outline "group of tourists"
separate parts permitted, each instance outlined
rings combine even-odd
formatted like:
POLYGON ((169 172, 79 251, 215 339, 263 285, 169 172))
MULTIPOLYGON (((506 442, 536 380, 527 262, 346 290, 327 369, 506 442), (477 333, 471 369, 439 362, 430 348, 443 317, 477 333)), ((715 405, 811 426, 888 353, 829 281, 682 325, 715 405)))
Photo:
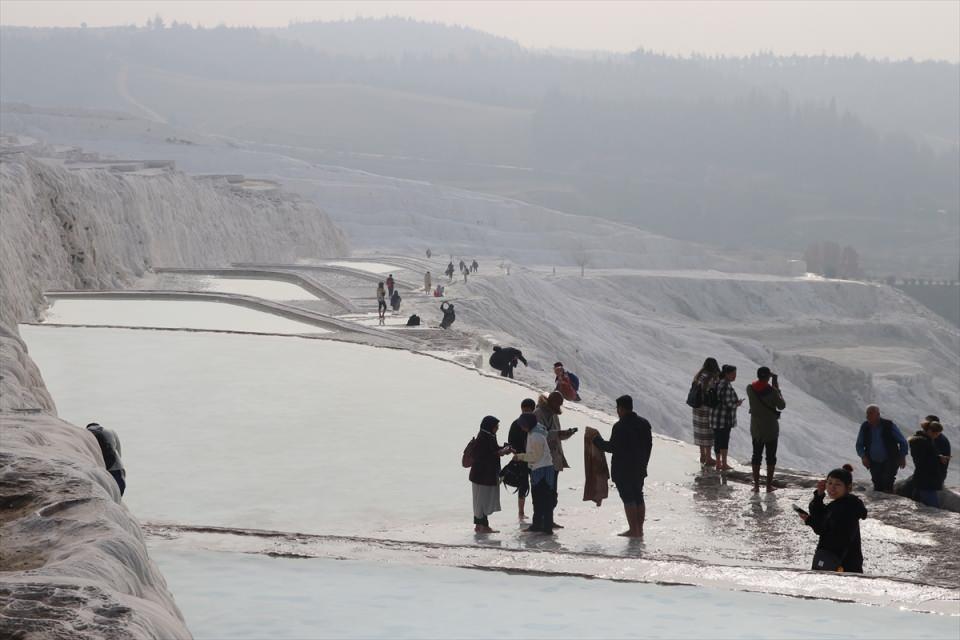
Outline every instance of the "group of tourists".
POLYGON ((395 281, 391 273, 386 280, 378 283, 376 295, 378 306, 378 313, 379 325, 385 325, 385 316, 387 308, 388 300, 391 308, 395 313, 399 312, 402 299, 395 285, 395 281))
MULTIPOLYGON (((479 264, 475 258, 470 264, 466 263, 464 259, 460 259, 458 267, 460 273, 464 279, 465 284, 469 275, 478 273, 479 264)), ((451 282, 455 272, 455 268, 452 259, 448 264, 444 272, 448 277, 451 282)))

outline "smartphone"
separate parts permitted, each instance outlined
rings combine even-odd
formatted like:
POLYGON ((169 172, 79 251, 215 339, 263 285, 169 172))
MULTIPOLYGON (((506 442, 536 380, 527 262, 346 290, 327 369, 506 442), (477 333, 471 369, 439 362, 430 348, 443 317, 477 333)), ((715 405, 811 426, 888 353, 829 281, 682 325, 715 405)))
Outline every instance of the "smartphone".
POLYGON ((808 512, 803 509, 797 505, 793 505, 793 509, 799 514, 805 516, 809 516, 808 512))

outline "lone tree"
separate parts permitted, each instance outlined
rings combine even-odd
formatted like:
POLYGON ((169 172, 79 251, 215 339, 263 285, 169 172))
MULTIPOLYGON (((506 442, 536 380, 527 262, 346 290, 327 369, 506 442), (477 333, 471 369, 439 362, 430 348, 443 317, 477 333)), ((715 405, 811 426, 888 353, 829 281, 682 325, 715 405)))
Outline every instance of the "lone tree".
POLYGON ((585 267, 590 265, 590 255, 588 250, 582 240, 578 240, 577 244, 572 253, 572 257, 576 265, 580 267, 581 273, 581 277, 584 277, 585 273, 585 267))

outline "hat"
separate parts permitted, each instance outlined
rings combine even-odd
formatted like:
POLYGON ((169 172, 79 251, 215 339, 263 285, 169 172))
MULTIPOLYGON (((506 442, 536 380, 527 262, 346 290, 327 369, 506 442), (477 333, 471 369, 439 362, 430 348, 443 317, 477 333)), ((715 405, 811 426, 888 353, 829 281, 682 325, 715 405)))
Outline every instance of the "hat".
POLYGON ((481 430, 490 432, 495 427, 499 424, 499 419, 493 416, 488 415, 483 418, 480 425, 481 430))

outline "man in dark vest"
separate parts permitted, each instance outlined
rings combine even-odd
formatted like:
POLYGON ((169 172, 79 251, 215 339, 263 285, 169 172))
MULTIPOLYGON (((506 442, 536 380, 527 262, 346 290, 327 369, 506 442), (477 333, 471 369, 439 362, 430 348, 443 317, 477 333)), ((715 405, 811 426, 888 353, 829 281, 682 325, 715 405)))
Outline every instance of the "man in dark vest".
POLYGON ((856 441, 856 451, 866 468, 870 470, 874 490, 892 493, 898 467, 905 468, 909 445, 897 425, 891 421, 881 417, 879 406, 871 405, 866 408, 866 421, 862 423, 856 441))

